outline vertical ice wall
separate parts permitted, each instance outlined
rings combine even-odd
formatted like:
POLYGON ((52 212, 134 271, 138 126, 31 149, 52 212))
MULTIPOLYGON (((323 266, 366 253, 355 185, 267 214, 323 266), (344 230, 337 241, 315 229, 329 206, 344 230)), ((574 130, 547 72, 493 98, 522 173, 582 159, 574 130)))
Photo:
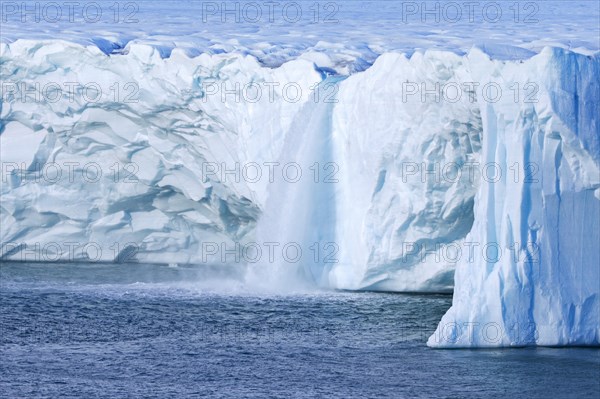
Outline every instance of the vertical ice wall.
POLYGON ((384 54, 367 71, 351 76, 342 83, 334 111, 333 130, 335 158, 339 166, 339 182, 336 186, 338 203, 336 209, 336 237, 340 247, 339 260, 329 275, 329 283, 337 288, 401 291, 452 291, 453 259, 439 256, 445 245, 456 245, 466 236, 473 222, 473 199, 477 182, 466 171, 466 165, 477 161, 480 148, 481 119, 476 105, 462 83, 472 80, 463 57, 448 52, 428 51, 424 54, 416 53, 410 59, 401 54, 384 54), (455 101, 449 102, 441 98, 441 87, 446 84, 459 88, 455 101))
POLYGON ((600 128, 598 115, 600 108, 600 58, 580 55, 557 49, 548 49, 529 60, 517 63, 492 62, 482 53, 473 53, 469 56, 471 72, 476 80, 484 81, 493 77, 506 92, 519 77, 525 76, 539 85, 539 101, 527 104, 513 101, 510 96, 504 96, 496 103, 480 104, 483 126, 482 161, 498 164, 505 174, 496 182, 482 182, 475 197, 475 222, 467 240, 478 245, 471 255, 462 259, 456 270, 453 304, 427 343, 434 347, 472 347, 526 345, 600 345, 600 233, 598 229, 600 218, 600 128), (492 243, 496 248, 486 253, 482 248, 492 243))

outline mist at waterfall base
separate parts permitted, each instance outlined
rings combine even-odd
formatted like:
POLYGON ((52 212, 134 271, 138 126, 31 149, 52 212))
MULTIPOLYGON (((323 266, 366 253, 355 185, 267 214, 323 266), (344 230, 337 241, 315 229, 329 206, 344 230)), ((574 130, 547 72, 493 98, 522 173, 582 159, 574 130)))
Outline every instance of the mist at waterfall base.
POLYGON ((174 397, 207 395, 211 397, 286 397, 481 397, 542 398, 550 392, 556 397, 597 397, 600 389, 597 377, 600 367, 599 350, 582 348, 557 349, 547 348, 441 351, 426 347, 425 342, 452 301, 448 295, 414 295, 375 293, 308 291, 287 295, 273 294, 231 293, 235 282, 216 272, 201 271, 197 268, 142 265, 39 264, 3 263, 0 267, 0 305, 11 312, 0 312, 0 384, 3 396, 86 397, 174 397), (229 284, 230 293, 211 291, 190 282, 201 278, 216 288, 218 281, 229 284))

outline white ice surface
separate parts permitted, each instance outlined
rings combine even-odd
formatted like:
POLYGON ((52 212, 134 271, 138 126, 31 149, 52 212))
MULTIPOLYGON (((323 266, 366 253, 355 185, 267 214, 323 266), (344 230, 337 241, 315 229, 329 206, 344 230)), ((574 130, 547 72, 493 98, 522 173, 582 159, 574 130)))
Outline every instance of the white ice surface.
POLYGON ((58 102, 30 94, 29 100, 14 93, 5 85, 0 142, 2 154, 2 242, 13 245, 57 242, 62 252, 53 247, 45 259, 70 259, 71 251, 64 251, 66 242, 99 243, 103 249, 101 260, 115 260, 114 243, 132 243, 140 249, 139 259, 150 262, 202 262, 201 242, 210 240, 221 243, 243 242, 254 227, 266 194, 267 178, 252 182, 209 172, 206 165, 233 168, 237 165, 276 160, 291 121, 300 105, 308 100, 310 88, 323 78, 308 61, 294 60, 275 69, 261 67, 253 57, 238 55, 203 55, 192 59, 177 51, 164 60, 148 45, 135 45, 127 55, 109 57, 94 47, 56 41, 46 45, 22 40, 2 48, 3 83, 58 84, 63 91, 58 102), (266 94, 256 103, 237 102, 232 95, 225 103, 220 95, 203 95, 203 79, 225 81, 234 88, 236 84, 276 82, 273 99, 266 94), (65 89, 69 82, 94 83, 103 90, 101 98, 91 102, 78 92, 72 95, 65 89), (139 90, 134 101, 115 101, 115 93, 107 88, 115 84, 122 88, 133 82, 139 90), (301 88, 302 97, 295 103, 283 100, 281 90, 288 81, 301 88), (56 179, 57 168, 63 174, 56 179))

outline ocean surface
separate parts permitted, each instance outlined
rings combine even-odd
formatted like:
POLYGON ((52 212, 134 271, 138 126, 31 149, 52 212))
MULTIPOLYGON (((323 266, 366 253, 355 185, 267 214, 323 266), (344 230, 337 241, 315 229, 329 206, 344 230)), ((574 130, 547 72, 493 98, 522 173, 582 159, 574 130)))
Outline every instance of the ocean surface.
POLYGON ((241 280, 229 276, 233 272, 147 265, 79 265, 0 263, 0 398, 28 397, 68 398, 121 397, 308 398, 422 398, 498 397, 515 398, 600 398, 600 350, 587 348, 537 348, 489 350, 432 350, 424 344, 451 303, 451 296, 314 291, 263 294, 244 290, 241 280))

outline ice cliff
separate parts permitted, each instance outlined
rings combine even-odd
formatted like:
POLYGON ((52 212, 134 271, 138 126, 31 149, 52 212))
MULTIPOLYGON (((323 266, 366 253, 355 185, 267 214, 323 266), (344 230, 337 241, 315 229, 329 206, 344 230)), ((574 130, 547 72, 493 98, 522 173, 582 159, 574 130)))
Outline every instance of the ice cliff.
POLYGON ((94 46, 85 47, 65 42, 18 41, 8 46, 2 44, 3 101, 1 105, 2 211, 2 255, 6 258, 34 261, 91 259, 95 261, 136 260, 161 263, 202 263, 202 242, 211 241, 231 247, 244 242, 253 230, 258 217, 268 179, 245 179, 225 174, 225 169, 239 169, 250 161, 259 162, 274 160, 298 105, 308 100, 311 86, 322 79, 310 62, 298 60, 289 62, 276 69, 262 68, 253 57, 206 55, 190 58, 177 51, 164 60, 154 48, 144 45, 130 46, 128 55, 108 57, 94 46), (251 81, 256 85, 275 83, 258 101, 250 104, 224 93, 248 86, 251 81), (292 101, 282 99, 282 90, 289 81, 298 89, 292 101), (118 256, 127 245, 130 252, 118 256), (90 243, 94 248, 83 248, 90 243))
POLYGON ((528 76, 540 85, 539 102, 520 105, 506 98, 481 107, 482 127, 482 162, 495 162, 504 170, 511 173, 511 165, 522 165, 521 176, 506 173, 496 182, 481 182, 475 198, 475 219, 473 227, 466 239, 479 244, 493 243, 495 248, 488 252, 477 250, 461 260, 456 269, 453 304, 428 342, 432 347, 467 347, 541 345, 600 345, 600 234, 598 228, 600 217, 600 128, 598 120, 600 105, 600 58, 583 56, 556 49, 546 49, 540 54, 522 63, 508 64, 492 61, 481 55, 471 58, 471 69, 476 79, 485 79, 492 74, 507 88, 517 77, 528 76))
MULTIPOLYGON (((598 125, 600 58, 549 47, 525 60, 495 61, 476 47, 465 55, 439 51, 416 52, 410 57, 397 53, 384 53, 365 71, 346 77, 327 77, 326 70, 306 60, 289 61, 276 68, 264 68, 254 57, 228 54, 204 55, 192 58, 176 49, 165 59, 153 47, 133 44, 121 55, 108 56, 95 47, 57 41, 39 42, 21 40, 1 46, 2 82, 0 141, 2 168, 0 233, 3 260, 89 260, 90 254, 79 247, 94 242, 93 260, 116 261, 123 259, 163 263, 206 263, 204 242, 221 243, 229 250, 241 244, 275 240, 300 243, 305 254, 301 261, 285 268, 331 288, 437 292, 454 290, 454 303, 427 344, 438 347, 467 346, 599 344, 600 338, 600 266, 598 222, 600 218, 600 134, 598 125), (273 162, 299 165, 305 177, 300 182, 239 178, 239 168, 252 163, 266 174, 273 162), (101 89, 93 102, 79 89, 57 100, 52 90, 40 96, 38 87, 70 88, 69 82, 95 82, 101 89), (309 248, 313 242, 335 245, 330 257, 314 257, 309 248), (235 92, 253 85, 263 88, 261 97, 235 92), (16 84, 25 82, 27 99, 16 84), (315 162, 320 173, 314 181, 315 162)), ((222 263, 239 262, 229 253, 222 263)))

